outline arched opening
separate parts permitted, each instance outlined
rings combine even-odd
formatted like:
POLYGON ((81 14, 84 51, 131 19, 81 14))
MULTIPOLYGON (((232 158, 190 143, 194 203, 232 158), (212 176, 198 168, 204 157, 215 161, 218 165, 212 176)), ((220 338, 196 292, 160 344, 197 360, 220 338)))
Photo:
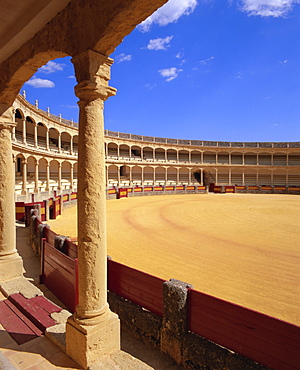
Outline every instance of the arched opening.
POLYGON ((54 128, 50 128, 49 131, 49 149, 52 151, 58 152, 59 150, 59 131, 54 128))
POLYGON ((37 137, 38 147, 43 149, 47 149, 47 144, 46 140, 47 136, 47 128, 42 122, 38 122, 37 125, 37 137))

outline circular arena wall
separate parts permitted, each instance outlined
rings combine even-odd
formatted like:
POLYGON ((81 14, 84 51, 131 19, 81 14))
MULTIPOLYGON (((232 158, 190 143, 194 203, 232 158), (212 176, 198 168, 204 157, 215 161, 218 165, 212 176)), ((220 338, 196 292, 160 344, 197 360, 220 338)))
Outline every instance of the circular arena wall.
MULTIPOLYGON (((300 187, 300 142, 225 142, 177 139, 143 136, 105 130, 106 176, 106 188, 137 186, 166 185, 208 185, 212 183, 219 185, 300 187)), ((30 104, 23 96, 19 95, 14 103, 16 125, 12 133, 12 146, 15 164, 15 190, 18 197, 33 193, 37 194, 52 191, 76 190, 77 184, 78 124, 53 115, 38 108, 38 102, 34 105, 30 104)))

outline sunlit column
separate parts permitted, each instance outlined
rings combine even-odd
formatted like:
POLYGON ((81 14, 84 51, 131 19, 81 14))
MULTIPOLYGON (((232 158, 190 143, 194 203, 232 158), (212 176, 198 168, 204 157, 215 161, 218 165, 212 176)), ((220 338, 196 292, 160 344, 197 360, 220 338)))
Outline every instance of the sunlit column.
POLYGON ((70 155, 73 155, 73 136, 70 136, 70 155))
POLYGON ((46 150, 50 151, 49 150, 49 130, 47 126, 46 131, 46 150))
POLYGON ((44 190, 49 191, 50 191, 50 165, 48 162, 46 165, 46 189, 44 190))
POLYGON ((34 129, 34 143, 36 149, 38 146, 38 135, 37 128, 37 124, 35 124, 34 129))
POLYGON ((74 174, 74 165, 75 164, 71 163, 70 174, 70 189, 73 190, 74 174))
POLYGON ((26 195, 27 193, 27 159, 23 159, 22 162, 22 195, 26 195))
POLYGON ((13 121, 13 114, 10 107, 0 105, 0 111, 2 114, 0 117, 0 282, 23 276, 23 265, 22 260, 16 249, 15 213, 14 193, 15 185, 14 173, 15 174, 13 161, 11 135, 12 129, 16 125, 13 121))
MULTIPOLYGON (((178 185, 179 183, 179 168, 176 168, 177 182, 178 185)), ((177 151, 177 153, 178 153, 178 152, 177 151)))
POLYGON ((59 131, 58 138, 58 152, 61 153, 61 134, 59 131))
POLYGON ((75 87, 75 93, 79 100, 78 180, 77 216, 78 230, 78 304, 75 312, 68 320, 66 328, 66 353, 84 368, 89 368, 89 364, 99 361, 99 356, 108 355, 120 349, 120 326, 118 317, 110 311, 107 300, 107 257, 106 234, 106 196, 104 134, 104 119, 103 115, 104 101, 110 96, 115 95, 117 89, 107 86, 110 78, 110 68, 113 60, 90 49, 72 58, 75 69, 76 78, 78 83, 75 87))
POLYGON ((231 169, 229 169, 229 185, 232 185, 231 175, 232 173, 231 169))
POLYGON ((26 136, 26 119, 24 118, 22 122, 23 124, 23 130, 22 134, 23 142, 24 145, 27 145, 26 136))
POLYGON ((38 184, 39 186, 39 161, 37 160, 35 160, 35 186, 34 193, 38 193, 39 191, 38 184))
POLYGON ((59 191, 62 190, 62 165, 60 162, 58 165, 58 189, 59 191))

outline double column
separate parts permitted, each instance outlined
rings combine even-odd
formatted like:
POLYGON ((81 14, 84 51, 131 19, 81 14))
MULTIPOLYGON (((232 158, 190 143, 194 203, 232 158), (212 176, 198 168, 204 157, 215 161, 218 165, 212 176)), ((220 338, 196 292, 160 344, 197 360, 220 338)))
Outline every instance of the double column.
POLYGON ((106 182, 103 109, 105 100, 116 93, 116 89, 108 86, 110 75, 110 67, 113 61, 109 58, 93 51, 88 50, 72 59, 78 84, 75 88, 75 93, 79 100, 79 131, 78 154, 78 195, 77 199, 78 215, 78 263, 79 301, 74 315, 67 321, 66 344, 67 354, 85 369, 91 364, 98 361, 100 356, 109 354, 119 349, 120 343, 120 333, 118 317, 110 311, 107 301, 107 259, 106 236, 106 182))
POLYGON ((15 214, 14 193, 15 184, 14 181, 14 173, 12 152, 11 133, 12 129, 16 126, 13 122, 13 116, 10 108, 7 108, 0 105, 2 114, 0 118, 0 282, 23 276, 23 265, 21 257, 17 254, 16 245, 15 214))

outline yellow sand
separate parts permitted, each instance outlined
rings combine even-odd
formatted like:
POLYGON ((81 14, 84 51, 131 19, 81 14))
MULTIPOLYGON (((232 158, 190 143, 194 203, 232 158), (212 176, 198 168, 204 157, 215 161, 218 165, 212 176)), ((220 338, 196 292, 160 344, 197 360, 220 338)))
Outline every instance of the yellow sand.
MULTIPOLYGON (((108 254, 117 261, 165 279, 174 278, 193 284, 195 289, 276 317, 300 325, 300 196, 288 195, 219 194, 184 195, 125 198, 107 201, 108 254)), ((76 218, 76 207, 64 210, 63 216, 59 216, 57 220, 48 222, 53 230, 60 234, 77 237, 76 218)))

